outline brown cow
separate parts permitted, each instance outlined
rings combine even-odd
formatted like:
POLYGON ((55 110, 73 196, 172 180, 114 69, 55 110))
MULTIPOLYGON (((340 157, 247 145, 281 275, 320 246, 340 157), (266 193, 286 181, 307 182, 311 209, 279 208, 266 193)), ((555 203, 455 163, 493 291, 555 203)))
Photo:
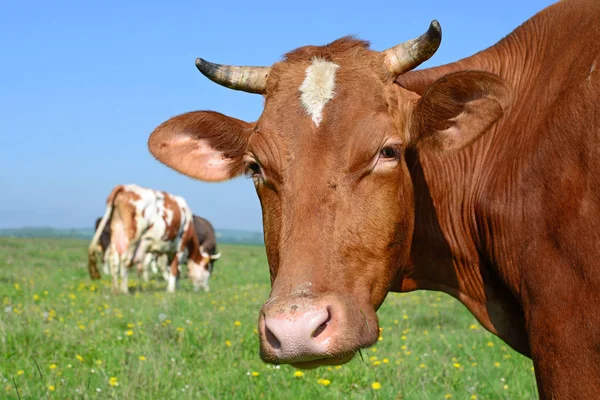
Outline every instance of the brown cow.
POLYGON ((249 123, 209 111, 181 114, 160 125, 148 140, 151 153, 162 162, 187 175, 205 181, 222 181, 247 171, 254 181, 263 210, 265 239, 272 281, 272 294, 260 312, 259 324, 261 355, 265 361, 307 367, 348 362, 359 349, 376 343, 378 330, 376 311, 388 293, 421 289, 445 291, 462 302, 484 327, 533 360, 541 398, 596 398, 600 393, 600 180, 600 6, 596 0, 564 0, 544 10, 495 45, 470 57, 438 68, 408 72, 436 51, 442 34, 436 21, 425 35, 383 52, 371 51, 365 42, 346 37, 327 45, 299 48, 271 67, 229 67, 196 60, 200 71, 221 85, 265 95, 264 110, 258 121, 249 123))

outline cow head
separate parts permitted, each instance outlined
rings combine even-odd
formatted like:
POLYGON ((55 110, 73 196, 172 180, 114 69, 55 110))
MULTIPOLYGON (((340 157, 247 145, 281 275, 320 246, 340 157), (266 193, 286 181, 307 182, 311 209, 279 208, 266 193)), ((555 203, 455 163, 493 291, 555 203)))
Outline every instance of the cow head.
POLYGON ((215 253, 216 254, 211 254, 205 250, 203 246, 201 244, 200 246, 200 251, 202 258, 202 267, 209 271, 211 274, 215 266, 214 265, 215 261, 217 261, 221 256, 221 252, 215 253))
POLYGON ((311 46, 299 48, 271 67, 233 67, 214 64, 198 59, 196 63, 201 72, 217 83, 235 89, 264 94, 264 110, 257 122, 246 122, 211 111, 192 112, 173 117, 156 128, 149 140, 150 151, 161 162, 182 173, 202 181, 223 181, 245 173, 252 178, 262 206, 265 237, 272 287, 270 297, 261 310, 259 320, 261 356, 266 362, 291 364, 303 368, 347 362, 358 350, 376 343, 379 333, 376 312, 408 261, 415 217, 413 185, 404 157, 407 148, 423 151, 448 151, 466 146, 501 116, 502 82, 496 76, 481 72, 465 72, 449 75, 432 84, 422 97, 399 86, 394 80, 398 75, 415 67, 435 53, 441 39, 440 27, 435 21, 424 35, 383 52, 371 51, 365 42, 346 37, 323 47, 311 46))

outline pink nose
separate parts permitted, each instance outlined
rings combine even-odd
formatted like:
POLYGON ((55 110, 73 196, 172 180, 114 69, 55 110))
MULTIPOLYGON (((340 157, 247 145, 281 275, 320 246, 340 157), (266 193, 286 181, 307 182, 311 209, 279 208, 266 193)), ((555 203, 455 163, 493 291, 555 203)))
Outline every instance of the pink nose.
POLYGON ((264 317, 264 328, 265 340, 263 344, 268 352, 272 354, 281 362, 295 362, 310 361, 327 352, 329 345, 331 329, 327 329, 332 317, 330 308, 326 307, 302 311, 292 307, 292 311, 264 317))

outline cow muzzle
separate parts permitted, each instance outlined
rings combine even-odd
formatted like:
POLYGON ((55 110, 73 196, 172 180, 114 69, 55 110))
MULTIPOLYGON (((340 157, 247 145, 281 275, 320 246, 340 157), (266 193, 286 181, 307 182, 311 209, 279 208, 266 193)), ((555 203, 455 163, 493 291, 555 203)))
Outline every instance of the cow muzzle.
POLYGON ((260 314, 259 323, 261 358, 266 362, 276 364, 290 364, 297 368, 312 368, 323 365, 337 365, 350 361, 360 348, 367 347, 376 342, 378 335, 377 317, 372 307, 362 309, 348 300, 331 295, 321 297, 307 296, 288 297, 284 299, 270 299, 263 307, 260 314))

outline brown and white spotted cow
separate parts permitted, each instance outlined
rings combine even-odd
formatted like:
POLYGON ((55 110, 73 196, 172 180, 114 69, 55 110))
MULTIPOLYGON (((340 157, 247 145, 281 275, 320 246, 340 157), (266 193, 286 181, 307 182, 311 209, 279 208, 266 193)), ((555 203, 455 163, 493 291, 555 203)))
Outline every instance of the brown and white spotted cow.
POLYGON ((595 399, 600 397, 600 112, 600 2, 596 0, 564 0, 546 8, 495 45, 466 59, 431 69, 410 71, 434 53, 441 41, 441 30, 435 21, 425 35, 382 52, 371 50, 365 42, 346 37, 325 46, 302 46, 271 67, 231 67, 196 60, 198 68, 211 79, 227 87, 265 95, 264 110, 256 122, 246 122, 213 112, 201 111, 179 115, 161 124, 150 136, 149 149, 162 162, 183 173, 204 181, 225 181, 246 171, 252 176, 262 206, 266 246, 273 289, 259 316, 261 356, 265 361, 306 367, 347 362, 361 349, 378 341, 377 310, 390 291, 440 290, 460 300, 488 330, 533 359, 540 397, 551 399, 595 399))
POLYGON ((174 292, 179 273, 179 265, 187 254, 188 274, 196 290, 201 288, 207 291, 210 272, 202 254, 194 228, 192 213, 185 200, 179 196, 130 184, 116 186, 106 200, 106 211, 89 246, 88 256, 88 267, 92 278, 100 277, 96 265, 96 254, 97 244, 106 224, 110 219, 110 243, 107 256, 113 283, 113 291, 128 293, 128 271, 133 264, 143 265, 148 254, 160 255, 167 254, 171 260, 167 291, 174 292), (119 286, 119 273, 122 281, 119 286))

